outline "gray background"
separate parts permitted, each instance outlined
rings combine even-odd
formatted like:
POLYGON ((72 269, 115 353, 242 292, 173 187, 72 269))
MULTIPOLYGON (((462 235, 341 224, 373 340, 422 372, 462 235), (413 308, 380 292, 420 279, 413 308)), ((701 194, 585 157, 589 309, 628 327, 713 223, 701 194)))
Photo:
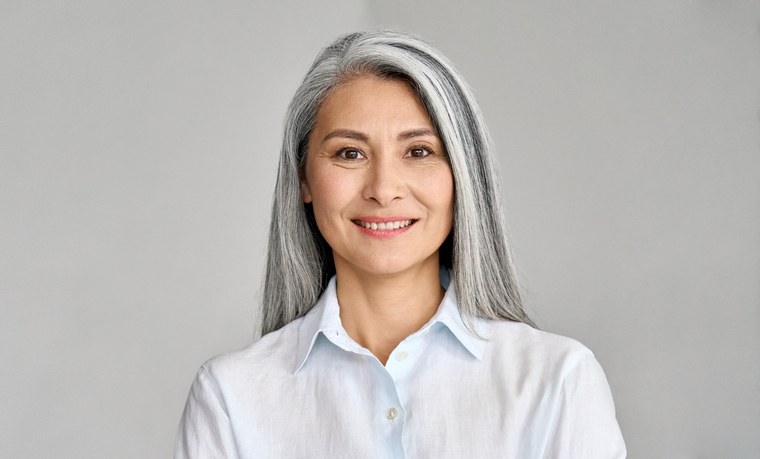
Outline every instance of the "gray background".
POLYGON ((592 349, 606 370, 631 458, 760 458, 760 1, 498 2, 368 1, 184 2, 143 1, 0 2, 0 456, 6 458, 158 458, 171 456, 174 434, 190 384, 200 364, 215 354, 245 346, 252 340, 283 116, 287 102, 318 50, 340 33, 378 25, 419 33, 449 56, 475 90, 497 143, 516 258, 531 313, 543 329, 577 338, 592 349))

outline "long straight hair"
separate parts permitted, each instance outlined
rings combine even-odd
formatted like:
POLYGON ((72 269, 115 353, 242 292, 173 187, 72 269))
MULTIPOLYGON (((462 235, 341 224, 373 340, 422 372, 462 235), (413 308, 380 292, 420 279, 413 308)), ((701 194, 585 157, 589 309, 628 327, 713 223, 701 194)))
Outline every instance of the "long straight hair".
POLYGON ((453 269, 453 280, 460 316, 471 331, 475 318, 518 321, 536 327, 524 311, 509 248, 502 210, 500 184, 491 140, 481 113, 469 88, 450 62, 438 51, 421 39, 403 33, 384 31, 369 31, 344 35, 320 52, 298 88, 288 108, 272 210, 261 320, 262 335, 276 330, 307 313, 315 304, 335 271, 331 250, 316 226, 311 205, 302 203, 300 191, 301 172, 306 160, 308 142, 320 104, 343 83, 358 75, 370 75, 382 78, 404 80, 413 88, 427 112, 448 154, 455 187, 453 229, 440 251, 441 264, 453 269))

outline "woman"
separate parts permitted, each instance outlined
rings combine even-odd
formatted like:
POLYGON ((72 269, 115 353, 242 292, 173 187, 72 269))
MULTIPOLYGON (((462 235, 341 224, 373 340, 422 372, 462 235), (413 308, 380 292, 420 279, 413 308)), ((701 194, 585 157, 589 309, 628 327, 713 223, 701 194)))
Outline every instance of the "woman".
POLYGON ((321 52, 298 89, 288 111, 273 208, 263 306, 262 338, 246 349, 217 357, 202 366, 193 384, 177 436, 177 458, 334 457, 622 458, 626 453, 605 375, 589 350, 573 340, 538 331, 523 310, 508 249, 499 200, 498 179, 490 139, 474 98, 457 72, 439 52, 417 38, 392 32, 369 32, 346 35, 321 52))

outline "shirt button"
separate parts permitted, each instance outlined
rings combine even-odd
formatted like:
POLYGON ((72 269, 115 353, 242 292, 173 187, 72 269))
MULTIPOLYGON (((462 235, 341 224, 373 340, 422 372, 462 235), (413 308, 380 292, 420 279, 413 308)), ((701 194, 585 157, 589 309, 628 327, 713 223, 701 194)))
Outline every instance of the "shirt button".
POLYGON ((389 408, 386 413, 386 417, 390 420, 392 420, 396 418, 398 414, 398 410, 395 408, 389 408))
POLYGON ((401 351, 396 354, 396 359, 397 361, 401 361, 405 360, 408 356, 408 352, 404 351, 401 351))

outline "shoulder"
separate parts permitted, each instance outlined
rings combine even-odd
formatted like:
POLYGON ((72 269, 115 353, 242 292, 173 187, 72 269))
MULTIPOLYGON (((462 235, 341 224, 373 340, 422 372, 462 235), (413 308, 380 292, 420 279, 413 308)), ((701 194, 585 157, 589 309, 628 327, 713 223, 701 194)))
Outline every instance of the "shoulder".
POLYGON ((293 373, 296 358, 300 327, 303 317, 302 317, 273 332, 269 333, 245 348, 215 356, 202 365, 202 371, 206 371, 212 379, 222 386, 227 385, 252 384, 270 378, 284 377, 293 373))
POLYGON ((535 374, 540 373, 542 377, 561 381, 583 361, 588 360, 595 360, 592 351, 581 343, 571 338, 535 329, 523 323, 508 321, 487 321, 487 354, 492 359, 499 362, 508 364, 510 368, 535 374))

